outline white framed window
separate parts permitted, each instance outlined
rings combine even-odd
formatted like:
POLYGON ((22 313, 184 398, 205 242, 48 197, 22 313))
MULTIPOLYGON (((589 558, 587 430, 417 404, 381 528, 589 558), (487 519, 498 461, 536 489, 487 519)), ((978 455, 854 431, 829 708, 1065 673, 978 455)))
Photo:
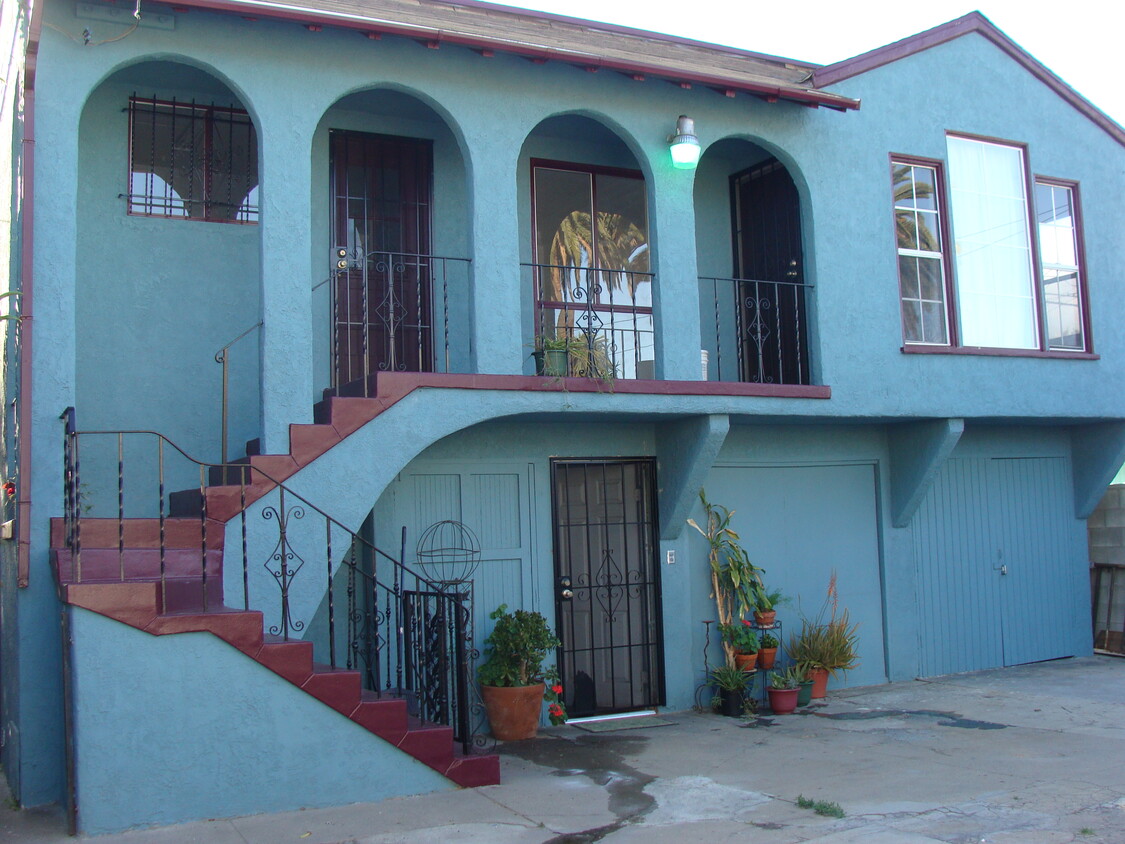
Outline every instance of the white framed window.
POLYGON ((1072 183, 1040 177, 1035 182, 1035 202, 1041 263, 1041 275, 1048 350, 1081 351, 1086 350, 1085 297, 1077 200, 1077 186, 1072 183))
POLYGON ((894 207, 903 330, 906 344, 949 344, 947 285, 942 228, 941 162, 897 158, 892 160, 894 196, 894 207))

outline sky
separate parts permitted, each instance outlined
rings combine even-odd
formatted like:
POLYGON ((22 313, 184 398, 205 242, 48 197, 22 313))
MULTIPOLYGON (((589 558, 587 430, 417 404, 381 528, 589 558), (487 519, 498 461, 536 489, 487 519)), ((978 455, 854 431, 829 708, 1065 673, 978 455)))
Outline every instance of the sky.
POLYGON ((776 0, 764 3, 758 0, 529 0, 504 4, 645 29, 820 64, 829 64, 884 45, 977 10, 1023 48, 1119 124, 1125 124, 1125 86, 1111 60, 1121 61, 1125 28, 1125 3, 1119 0, 937 0, 924 3, 905 3, 900 0, 776 0))

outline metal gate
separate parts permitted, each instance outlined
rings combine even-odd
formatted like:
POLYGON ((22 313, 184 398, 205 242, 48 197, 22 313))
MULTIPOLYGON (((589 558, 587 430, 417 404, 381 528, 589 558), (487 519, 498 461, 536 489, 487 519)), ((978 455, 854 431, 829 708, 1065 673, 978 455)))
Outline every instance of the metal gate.
POLYGON ((656 557, 655 463, 649 459, 552 461, 553 489, 556 619, 562 644, 559 663, 567 708, 571 717, 577 717, 647 708, 664 703, 664 687, 659 572, 656 557))

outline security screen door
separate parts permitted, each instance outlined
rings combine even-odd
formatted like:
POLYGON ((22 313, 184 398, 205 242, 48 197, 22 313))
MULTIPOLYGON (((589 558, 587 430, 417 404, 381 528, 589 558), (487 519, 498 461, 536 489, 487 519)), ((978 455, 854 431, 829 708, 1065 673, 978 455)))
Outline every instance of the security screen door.
POLYGON ((333 331, 332 348, 334 384, 341 385, 380 371, 433 371, 431 260, 432 143, 426 140, 333 130, 330 138, 331 158, 333 255, 334 274, 332 309, 333 331))
POLYGON ((662 635, 658 566, 656 558, 655 463, 650 459, 633 460, 557 460, 552 462, 555 535, 555 585, 557 630, 562 641, 559 663, 569 715, 577 717, 654 707, 664 702, 662 635))

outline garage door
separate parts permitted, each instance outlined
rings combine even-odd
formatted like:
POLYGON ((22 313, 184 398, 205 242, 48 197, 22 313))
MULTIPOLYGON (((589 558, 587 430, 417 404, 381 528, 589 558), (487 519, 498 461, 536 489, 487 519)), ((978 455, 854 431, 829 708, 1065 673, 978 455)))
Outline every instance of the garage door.
POLYGON ((710 501, 735 509, 733 528, 739 532, 753 562, 765 568, 768 586, 779 588, 794 601, 780 612, 787 636, 799 628, 799 612, 814 616, 822 605, 832 570, 837 571, 840 605, 848 608, 853 620, 859 621, 860 666, 840 679, 850 686, 886 682, 882 589, 876 508, 874 464, 715 467, 705 487, 710 501))
POLYGON ((1082 642, 1083 570, 1080 521, 1075 519, 1066 458, 952 458, 946 462, 912 522, 918 593, 921 676, 928 676, 1024 663, 1074 655, 1082 642))

